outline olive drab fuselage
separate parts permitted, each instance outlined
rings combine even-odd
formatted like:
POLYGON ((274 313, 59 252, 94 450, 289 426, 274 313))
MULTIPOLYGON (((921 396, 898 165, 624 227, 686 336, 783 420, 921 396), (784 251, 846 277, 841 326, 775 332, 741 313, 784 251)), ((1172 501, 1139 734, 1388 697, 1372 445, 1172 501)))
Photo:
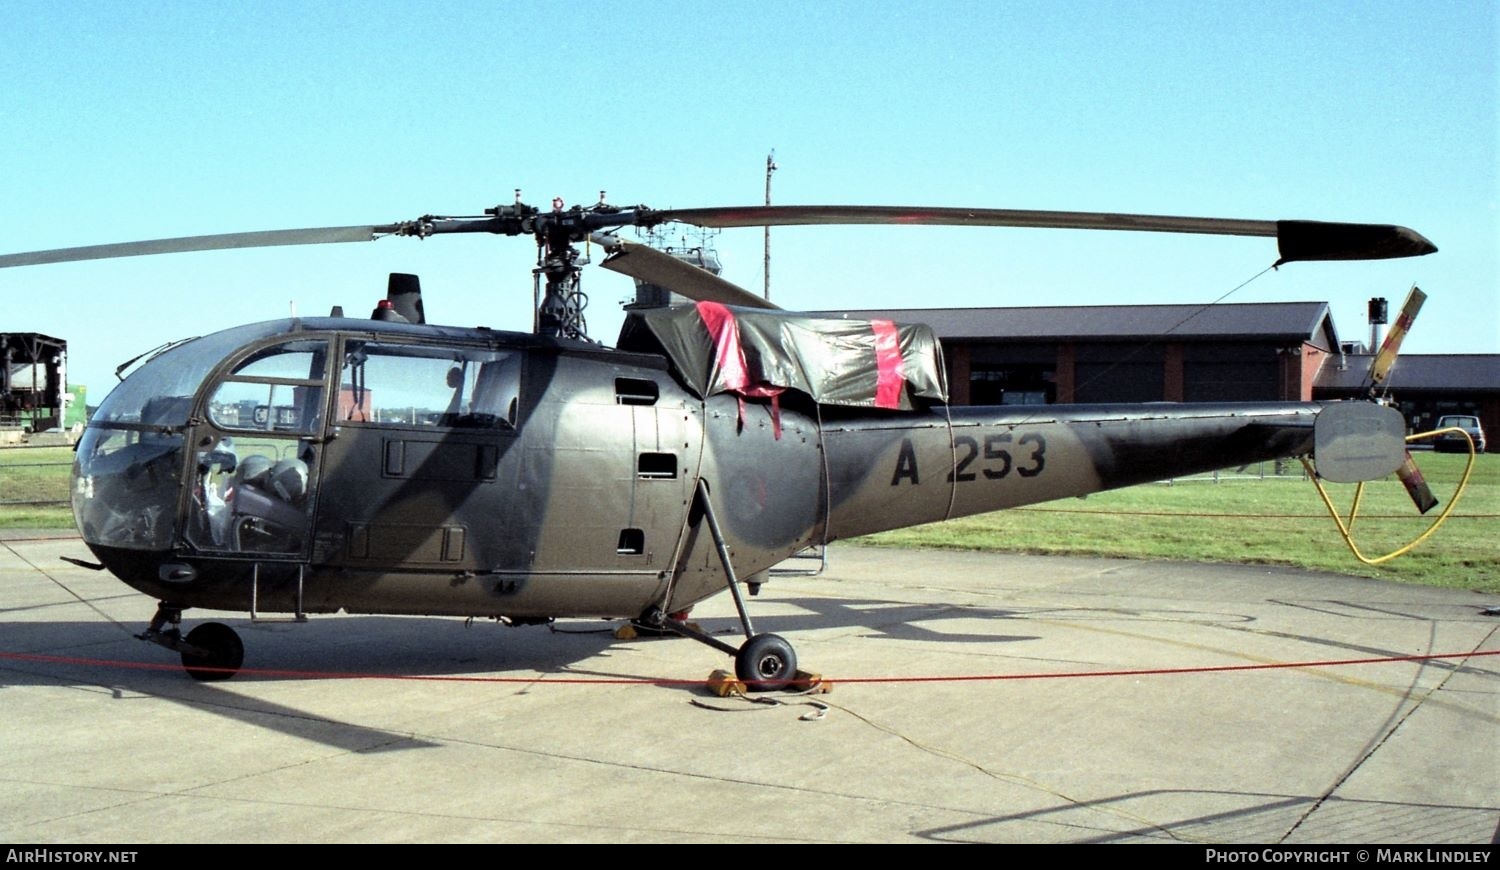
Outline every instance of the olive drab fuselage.
POLYGON ((175 606, 235 610, 500 616, 521 619, 573 616, 634 617, 655 609, 673 613, 725 589, 727 575, 695 493, 703 481, 739 579, 752 579, 811 544, 1311 451, 1317 404, 958 407, 922 403, 911 412, 820 407, 789 392, 776 403, 721 394, 702 399, 686 390, 665 357, 519 333, 308 318, 241 327, 175 347, 145 363, 103 403, 79 447, 72 495, 79 528, 98 560, 130 585, 175 606))

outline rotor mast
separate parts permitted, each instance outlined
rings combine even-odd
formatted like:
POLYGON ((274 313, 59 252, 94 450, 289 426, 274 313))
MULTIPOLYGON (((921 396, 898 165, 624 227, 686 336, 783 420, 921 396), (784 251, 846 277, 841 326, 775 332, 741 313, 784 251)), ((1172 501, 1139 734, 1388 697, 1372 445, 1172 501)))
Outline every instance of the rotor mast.
MULTIPOLYGON (((561 219, 542 223, 537 229, 538 263, 533 272, 535 280, 545 280, 545 288, 535 312, 535 331, 541 335, 574 339, 587 339, 583 310, 587 303, 587 298, 580 289, 580 256, 569 223, 561 219)), ((554 198, 552 215, 562 215, 564 204, 562 198, 554 198)))
POLYGON ((537 266, 533 269, 535 306, 534 331, 540 335, 588 341, 584 312, 588 298, 580 289, 581 267, 587 264, 576 245, 596 230, 632 223, 631 213, 644 207, 625 211, 606 204, 604 191, 600 191, 599 202, 588 209, 577 205, 568 210, 560 197, 552 199, 552 211, 545 213, 522 202, 517 188, 513 205, 485 209, 486 219, 427 217, 417 222, 426 232, 400 232, 401 235, 455 232, 485 232, 502 235, 533 235, 537 243, 537 266))

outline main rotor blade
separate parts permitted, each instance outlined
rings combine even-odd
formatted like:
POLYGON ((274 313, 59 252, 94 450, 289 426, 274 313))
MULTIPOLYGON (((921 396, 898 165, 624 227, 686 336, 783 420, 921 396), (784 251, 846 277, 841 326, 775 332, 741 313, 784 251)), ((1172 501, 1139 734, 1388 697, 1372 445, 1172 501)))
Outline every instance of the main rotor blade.
POLYGON ((1277 238, 1282 262, 1305 260, 1376 259, 1422 255, 1438 250, 1430 241, 1408 228, 1391 225, 1233 219, 1108 213, 935 207, 874 206, 757 206, 654 210, 641 210, 641 222, 650 225, 671 220, 712 228, 796 225, 860 225, 867 224, 981 226, 1163 232, 1268 237, 1277 238))
POLYGON ((749 206, 656 210, 644 207, 613 211, 575 211, 553 214, 513 214, 490 210, 490 216, 481 218, 444 218, 429 216, 399 224, 280 230, 186 237, 48 250, 0 256, 0 268, 86 260, 208 250, 369 241, 387 233, 421 237, 437 234, 482 232, 506 235, 537 234, 539 238, 563 227, 574 241, 581 240, 589 231, 628 225, 649 227, 674 220, 710 228, 829 224, 865 224, 982 226, 1137 231, 1276 237, 1281 254, 1280 261, 1373 259, 1415 256, 1437 251, 1432 243, 1411 229, 1392 225, 1252 220, 1078 212, 890 206, 749 206))
POLYGON ((859 225, 866 224, 984 226, 1111 230, 1129 230, 1267 236, 1276 236, 1276 221, 1267 221, 1076 212, 942 207, 866 206, 839 205, 835 206, 759 206, 661 210, 650 212, 663 221, 677 221, 712 228, 796 225, 859 225))
POLYGON ((1281 257, 1277 264, 1300 261, 1334 261, 1400 258, 1426 255, 1437 251, 1437 247, 1422 235, 1408 228, 1394 225, 1363 224, 1294 220, 1277 221, 1277 239, 1281 257))
POLYGON ((627 242, 614 236, 595 234, 592 239, 606 248, 610 255, 599 264, 604 268, 659 286, 696 301, 708 301, 744 307, 779 309, 768 301, 695 265, 648 246, 627 242))
POLYGON ((67 248, 7 255, 0 255, 0 268, 100 259, 212 250, 371 241, 380 236, 399 231, 399 225, 292 229, 197 236, 67 248))

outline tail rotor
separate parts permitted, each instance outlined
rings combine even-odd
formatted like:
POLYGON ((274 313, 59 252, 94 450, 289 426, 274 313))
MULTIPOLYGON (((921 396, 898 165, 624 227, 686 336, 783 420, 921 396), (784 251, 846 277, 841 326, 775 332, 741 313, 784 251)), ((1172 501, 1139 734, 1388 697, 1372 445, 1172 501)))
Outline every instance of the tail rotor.
MULTIPOLYGON (((1394 325, 1390 330, 1374 358, 1369 373, 1372 395, 1385 385, 1396 362, 1402 344, 1426 298, 1426 294, 1417 287, 1413 286, 1394 325)), ((1402 465, 1395 472, 1420 513, 1425 514, 1439 504, 1417 466, 1411 453, 1407 451, 1402 465)))

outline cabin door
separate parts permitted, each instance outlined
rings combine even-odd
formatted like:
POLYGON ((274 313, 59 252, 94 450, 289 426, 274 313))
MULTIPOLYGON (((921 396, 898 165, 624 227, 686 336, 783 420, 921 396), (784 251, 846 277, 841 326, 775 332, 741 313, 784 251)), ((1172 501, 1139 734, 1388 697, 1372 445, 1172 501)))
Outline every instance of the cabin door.
POLYGON ((284 342, 255 350, 209 386, 203 413, 189 434, 195 449, 189 470, 194 484, 187 488, 187 520, 183 530, 188 545, 200 551, 249 556, 259 560, 305 560, 310 552, 310 525, 315 507, 325 404, 325 379, 330 341, 319 338, 284 342))
POLYGON ((522 356, 518 351, 344 339, 338 391, 329 423, 316 528, 316 562, 357 569, 424 572, 503 571, 524 567, 529 551, 507 522, 513 500, 520 439, 517 424, 522 356))

